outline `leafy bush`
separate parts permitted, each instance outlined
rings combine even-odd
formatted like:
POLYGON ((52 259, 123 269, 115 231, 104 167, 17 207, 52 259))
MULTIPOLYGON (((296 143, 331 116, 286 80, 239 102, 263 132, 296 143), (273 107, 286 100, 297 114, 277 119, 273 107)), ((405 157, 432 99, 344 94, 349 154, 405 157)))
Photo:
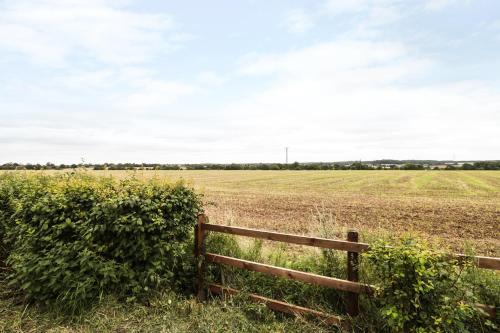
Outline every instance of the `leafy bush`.
POLYGON ((155 180, 144 182, 131 178, 119 182, 109 178, 98 178, 83 174, 74 173, 60 176, 26 175, 0 175, 0 232, 5 262, 9 270, 8 279, 11 286, 20 291, 27 299, 47 303, 56 300, 72 311, 106 293, 115 293, 131 300, 146 294, 151 290, 160 286, 181 287, 192 284, 181 270, 187 263, 181 261, 187 252, 197 215, 201 210, 200 198, 189 188, 181 183, 169 184, 155 180))
POLYGON ((476 299, 461 275, 464 268, 459 266, 457 262, 447 260, 443 255, 432 251, 422 245, 407 239, 399 246, 387 247, 385 243, 380 242, 372 246, 372 250, 365 255, 372 266, 372 271, 375 276, 378 288, 374 300, 377 318, 382 319, 378 321, 377 328, 395 332, 473 332, 494 329, 494 324, 481 318, 481 314, 474 306, 476 299))

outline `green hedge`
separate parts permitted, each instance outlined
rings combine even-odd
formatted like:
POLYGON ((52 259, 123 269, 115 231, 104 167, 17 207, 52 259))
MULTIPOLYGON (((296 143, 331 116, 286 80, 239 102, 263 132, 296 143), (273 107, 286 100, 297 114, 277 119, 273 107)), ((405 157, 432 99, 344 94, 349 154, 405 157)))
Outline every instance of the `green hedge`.
POLYGON ((84 174, 75 173, 56 176, 9 174, 0 175, 0 233, 2 261, 8 272, 7 278, 10 285, 27 299, 47 303, 55 301, 73 311, 105 294, 114 293, 126 297, 130 300, 143 296, 159 286, 177 287, 189 286, 192 282, 185 274, 183 267, 189 264, 183 260, 189 250, 193 227, 202 208, 199 196, 182 183, 170 184, 158 180, 142 181, 131 178, 119 181, 108 178, 98 178, 84 174))

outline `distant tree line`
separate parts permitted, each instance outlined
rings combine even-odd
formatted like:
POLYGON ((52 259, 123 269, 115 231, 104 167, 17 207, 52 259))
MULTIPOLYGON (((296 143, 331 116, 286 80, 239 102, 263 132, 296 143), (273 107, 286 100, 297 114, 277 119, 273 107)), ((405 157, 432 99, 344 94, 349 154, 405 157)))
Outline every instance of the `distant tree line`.
POLYGON ((7 163, 0 165, 0 170, 54 170, 75 169, 80 168, 98 170, 381 170, 385 169, 400 170, 434 170, 438 169, 455 170, 500 170, 500 161, 480 161, 468 163, 458 163, 434 161, 410 161, 388 160, 378 160, 369 162, 352 161, 346 162, 325 162, 303 163, 296 162, 288 164, 280 163, 242 163, 220 164, 206 163, 208 164, 169 164, 147 163, 127 163, 81 164, 61 164, 57 165, 52 163, 38 164, 7 163))

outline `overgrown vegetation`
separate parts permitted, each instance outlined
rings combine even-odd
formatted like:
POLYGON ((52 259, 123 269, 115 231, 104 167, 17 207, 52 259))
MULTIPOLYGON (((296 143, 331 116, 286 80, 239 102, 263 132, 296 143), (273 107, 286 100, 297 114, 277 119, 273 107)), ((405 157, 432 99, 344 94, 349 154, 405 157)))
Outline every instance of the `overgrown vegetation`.
POLYGON ((185 288, 191 284, 190 270, 183 269, 191 264, 186 258, 197 214, 201 211, 200 199, 194 192, 181 183, 169 184, 155 180, 144 183, 132 178, 118 182, 110 178, 98 178, 83 174, 67 174, 58 176, 26 175, 1 175, 0 182, 0 237, 3 249, 3 259, 9 285, 28 301, 35 301, 47 304, 57 302, 70 311, 75 311, 106 294, 120 295, 130 301, 143 296, 153 289, 160 287, 185 288))
MULTIPOLYGON (((378 286, 374 296, 361 296, 362 313, 351 322, 352 329, 356 331, 385 332, 497 332, 499 321, 487 319, 484 312, 476 307, 476 303, 488 304, 498 307, 500 303, 500 294, 498 290, 500 279, 494 271, 479 270, 469 263, 460 263, 447 259, 445 254, 433 250, 422 242, 408 238, 388 248, 388 242, 380 242, 373 245, 373 251, 363 255, 364 260, 361 266, 361 278, 363 282, 378 286)), ((211 281, 224 284, 250 293, 254 293, 327 312, 337 314, 345 314, 344 293, 326 288, 224 266, 210 265, 211 281)), ((214 234, 208 239, 208 249, 212 252, 299 270, 345 279, 346 258, 344 253, 329 250, 308 252, 298 256, 283 247, 275 247, 266 254, 261 241, 252 242, 243 247, 230 236, 214 234)))
MULTIPOLYGON (((387 243, 381 242, 373 245, 371 251, 365 255, 368 261, 374 281, 378 288, 373 300, 374 310, 373 318, 377 318, 377 327, 394 332, 477 332, 492 331, 498 328, 491 320, 484 320, 484 315, 475 305, 480 298, 484 301, 484 295, 478 295, 473 292, 474 287, 470 280, 464 277, 464 272, 472 270, 472 263, 463 263, 459 265, 456 261, 448 259, 445 254, 436 253, 425 246, 410 239, 406 239, 396 246, 389 247, 387 243)), ((489 294, 497 299, 486 298, 498 305, 500 295, 489 294)))
MULTIPOLYGON (((140 181, 134 178, 127 178, 121 181, 78 173, 52 175, 9 173, 0 176, 0 331, 146 331, 201 332, 337 332, 337 328, 272 312, 263 305, 250 303, 246 297, 250 292, 339 315, 345 314, 344 293, 335 290, 309 284, 267 276, 259 273, 213 265, 208 266, 206 279, 242 290, 241 295, 234 298, 210 298, 208 303, 200 304, 192 296, 195 269, 192 251, 192 231, 198 213, 202 211, 200 197, 182 183, 166 183, 158 180, 140 181)), ((444 255, 419 241, 404 238, 403 242, 375 243, 371 252, 361 256, 360 276, 363 282, 378 286, 375 295, 361 297, 362 314, 352 321, 350 331, 367 332, 496 332, 499 322, 489 320, 473 304, 500 305, 500 279, 497 273, 447 260, 444 255)), ((304 271, 345 279, 346 258, 344 252, 303 250, 283 245, 269 245, 260 241, 251 242, 218 234, 210 234, 206 248, 212 252, 304 271)), ((320 217, 322 237, 334 237, 331 220, 320 217)))

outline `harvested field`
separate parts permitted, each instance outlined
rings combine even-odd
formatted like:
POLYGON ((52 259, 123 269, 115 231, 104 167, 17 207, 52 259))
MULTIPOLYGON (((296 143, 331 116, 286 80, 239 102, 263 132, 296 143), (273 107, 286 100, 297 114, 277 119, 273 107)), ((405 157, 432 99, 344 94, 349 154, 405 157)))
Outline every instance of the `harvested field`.
POLYGON ((416 234, 455 251, 460 251, 472 246, 478 254, 500 256, 500 172, 492 171, 296 171, 149 171, 91 171, 97 173, 121 178, 132 173, 141 178, 155 177, 187 180, 205 195, 206 209, 212 223, 227 224, 302 234, 318 234, 321 220, 337 231, 339 238, 350 228, 357 229, 365 241, 371 241, 375 238, 408 234, 416 234))
MULTIPOLYGON (((318 234, 318 217, 339 232, 352 228, 359 230, 365 240, 369 241, 377 237, 408 234, 417 234, 441 245, 450 247, 456 252, 472 246, 478 254, 500 256, 500 172, 490 171, 135 171, 137 177, 167 177, 173 179, 184 178, 205 194, 206 209, 212 223, 227 224, 302 234, 318 234)), ((130 172, 123 171, 94 171, 122 178, 130 172)))

